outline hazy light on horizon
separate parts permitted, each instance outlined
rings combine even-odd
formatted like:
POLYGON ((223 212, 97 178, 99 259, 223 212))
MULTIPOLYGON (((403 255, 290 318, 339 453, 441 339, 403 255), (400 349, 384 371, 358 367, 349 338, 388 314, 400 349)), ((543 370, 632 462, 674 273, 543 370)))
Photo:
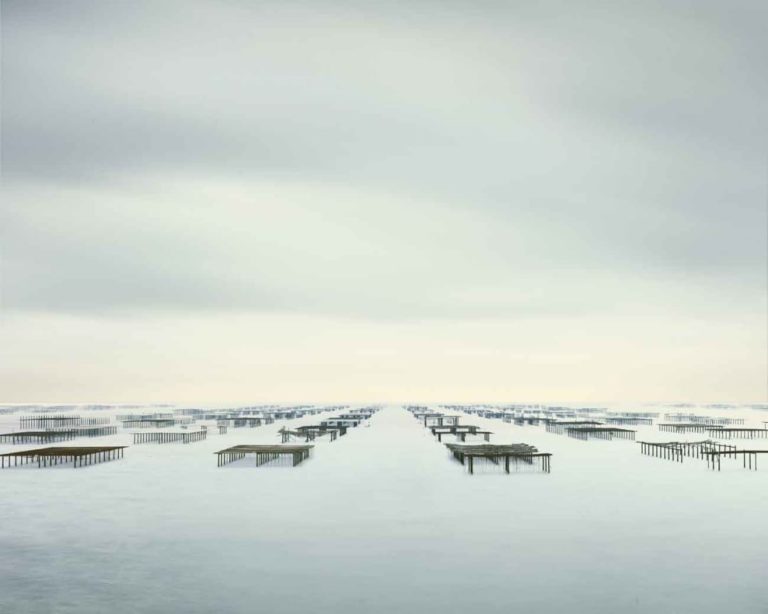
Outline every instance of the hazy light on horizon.
POLYGON ((130 2, 5 0, 3 4, 3 103, 2 322, 0 326, 0 401, 390 400, 620 400, 766 401, 768 368, 766 274, 767 44, 763 32, 768 10, 763 2, 660 2, 420 3, 130 2))

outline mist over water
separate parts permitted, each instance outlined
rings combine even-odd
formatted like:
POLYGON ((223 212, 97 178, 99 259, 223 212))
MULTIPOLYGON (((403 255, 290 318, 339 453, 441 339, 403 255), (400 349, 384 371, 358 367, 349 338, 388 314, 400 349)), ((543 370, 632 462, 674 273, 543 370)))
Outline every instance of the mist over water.
MULTIPOLYGON (((722 472, 708 471, 705 461, 687 458, 680 464, 641 455, 638 444, 630 441, 582 441, 546 432, 542 426, 521 426, 466 415, 461 421, 493 430, 492 443, 526 442, 553 454, 551 474, 481 467, 472 477, 422 425, 400 406, 388 406, 332 444, 319 439, 309 460, 296 467, 258 467, 247 459, 218 469, 213 451, 247 443, 278 443, 280 427, 316 423, 318 416, 253 428, 232 429, 198 444, 132 445, 123 459, 72 471, 71 465, 42 470, 32 466, 1 472, 0 527, 0 611, 17 613, 252 612, 464 612, 471 609, 487 611, 688 613, 768 612, 764 573, 768 563, 768 469, 743 470, 740 461, 723 461, 722 472)), ((703 436, 660 433, 655 427, 637 427, 637 441, 701 440, 703 436)), ((709 413, 744 418, 754 426, 767 414, 743 408, 709 413)), ((86 440, 82 445, 129 444, 129 435, 86 440)), ((739 447, 767 448, 768 440, 735 440, 739 447)), ((5 432, 18 425, 18 416, 0 416, 5 432)), ((36 447, 3 445, 0 452, 36 447)))

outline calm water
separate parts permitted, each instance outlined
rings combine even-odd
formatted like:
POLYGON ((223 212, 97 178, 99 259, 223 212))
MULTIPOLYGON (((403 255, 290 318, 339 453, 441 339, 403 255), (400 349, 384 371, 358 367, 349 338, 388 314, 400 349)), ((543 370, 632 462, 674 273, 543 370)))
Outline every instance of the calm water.
MULTIPOLYGON (((543 427, 521 427, 469 416, 463 420, 494 430, 494 443, 527 442, 554 453, 552 474, 480 472, 471 477, 402 407, 387 407, 372 418, 370 426, 354 429, 334 443, 317 443, 313 458, 296 468, 258 468, 236 464, 217 469, 214 450, 242 443, 277 443, 280 423, 255 429, 235 429, 202 443, 133 446, 123 460, 79 470, 24 468, 0 472, 0 612, 7 613, 271 612, 351 613, 521 611, 537 613, 768 613, 768 458, 759 472, 743 471, 740 462, 724 461, 722 473, 707 471, 705 462, 689 459, 677 464, 643 456, 633 441, 581 441, 545 432, 543 427)), ((645 427, 637 427, 639 440, 701 439, 705 436, 667 434, 645 427)), ((768 413, 728 411, 713 413, 768 421, 768 413)), ((736 441, 741 446, 768 448, 768 440, 736 441)), ((128 440, 122 436, 87 441, 85 445, 128 440)), ((17 417, 3 416, 3 427, 17 427, 17 417)), ((311 416, 291 424, 318 422, 311 416)))

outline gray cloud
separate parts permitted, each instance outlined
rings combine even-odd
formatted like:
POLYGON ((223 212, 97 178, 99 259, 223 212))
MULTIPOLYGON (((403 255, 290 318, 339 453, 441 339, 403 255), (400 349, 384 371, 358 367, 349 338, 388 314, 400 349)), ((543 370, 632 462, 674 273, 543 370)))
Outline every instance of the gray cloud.
POLYGON ((207 309, 336 313, 376 317, 413 315, 494 316, 599 312, 612 309, 760 310, 765 295, 766 205, 766 45, 760 29, 768 14, 762 2, 645 2, 439 3, 53 2, 3 2, 3 170, 6 187, 3 240, 4 304, 14 309, 106 313, 116 310, 207 309))

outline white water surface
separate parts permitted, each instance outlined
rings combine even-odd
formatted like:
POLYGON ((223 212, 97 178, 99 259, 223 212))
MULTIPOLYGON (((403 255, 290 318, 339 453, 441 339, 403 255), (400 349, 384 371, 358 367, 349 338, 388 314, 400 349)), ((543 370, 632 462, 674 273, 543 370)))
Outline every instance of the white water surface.
MULTIPOLYGON (((581 441, 546 432, 542 426, 521 426, 469 416, 462 420, 494 431, 492 443, 526 442, 554 454, 551 474, 524 472, 507 475, 495 468, 481 468, 472 477, 403 407, 389 406, 334 443, 318 442, 310 459, 297 467, 255 467, 246 460, 219 469, 213 451, 238 444, 280 442, 276 431, 287 423, 210 433, 202 443, 130 446, 123 459, 81 469, 29 467, 0 471, 0 612, 9 614, 272 613, 289 614, 516 612, 546 613, 768 614, 768 456, 759 471, 743 470, 740 461, 723 461, 722 472, 707 471, 706 462, 687 458, 680 464, 640 455, 639 445, 629 441, 581 441)), ((637 440, 699 440, 705 436, 661 433, 654 427, 637 427, 637 440)), ((734 409, 712 415, 745 416, 753 427, 768 419, 768 413, 734 409)), ((76 442, 82 445, 130 443, 128 433, 76 442)), ((768 448, 768 440, 733 440, 739 447, 768 448)), ((18 427, 18 415, 0 416, 3 432, 18 427)), ((306 417, 286 425, 315 423, 327 415, 306 417)), ((2 445, 0 452, 38 447, 2 445)))

